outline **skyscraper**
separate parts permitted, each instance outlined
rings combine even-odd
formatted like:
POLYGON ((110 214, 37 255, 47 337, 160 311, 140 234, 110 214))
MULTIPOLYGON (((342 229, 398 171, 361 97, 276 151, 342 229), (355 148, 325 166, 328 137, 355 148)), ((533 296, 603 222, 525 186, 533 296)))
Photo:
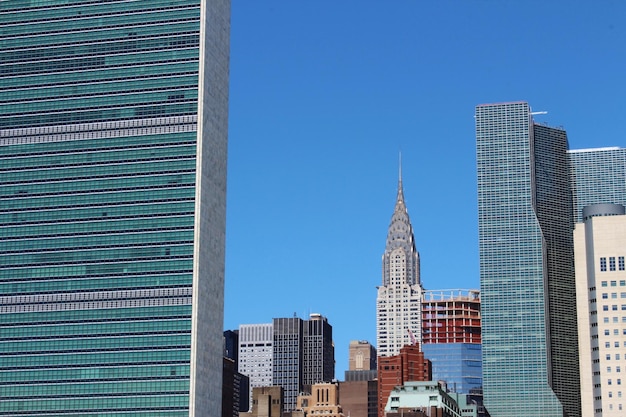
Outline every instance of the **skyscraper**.
POLYGON ((581 402, 584 416, 595 417, 623 416, 626 409, 623 395, 626 391, 626 367, 623 361, 626 357, 626 213, 624 206, 616 204, 596 204, 584 208, 584 223, 577 223, 574 233, 576 269, 581 379, 581 402))
POLYGON ((387 237, 385 251, 382 257, 382 285, 378 287, 377 298, 377 347, 379 356, 390 356, 397 355, 403 346, 421 342, 421 306, 423 289, 421 285, 420 276, 419 254, 415 246, 413 230, 405 203, 402 182, 402 176, 400 171, 396 202, 387 237))
POLYGON ((239 362, 238 367, 239 372, 249 377, 250 385, 249 397, 250 405, 252 405, 252 395, 254 387, 272 386, 273 382, 273 323, 265 324, 248 324, 240 325, 239 330, 239 353, 238 358, 239 362))
POLYGON ((476 106, 480 267, 482 307, 483 379, 485 405, 492 417, 530 415, 553 416, 580 416, 580 401, 573 251, 573 211, 570 184, 568 176, 567 139, 565 131, 535 124, 528 103, 518 102, 476 106))
POLYGON ((283 401, 284 411, 290 411, 295 409, 298 394, 303 390, 303 369, 302 365, 303 353, 303 326, 302 319, 296 317, 291 318, 273 318, 273 325, 274 336, 273 341, 273 385, 280 385, 283 389, 284 403, 283 401))
POLYGON ((575 223, 583 222, 582 213, 583 208, 595 204, 605 204, 609 203, 626 205, 626 149, 614 147, 604 148, 584 149, 567 151, 570 162, 570 179, 572 186, 575 223))
POLYGON ((221 396, 226 165, 230 2, 226 0, 138 1, 122 2, 109 0, 42 2, 11 0, 0 2, 0 277, 0 313, 2 350, 0 354, 1 415, 56 415, 158 416, 220 416, 221 396))
POLYGON ((309 320, 305 320, 303 324, 303 384, 308 386, 318 383, 330 382, 334 380, 334 369, 335 365, 334 352, 334 347, 332 335, 332 327, 328 322, 327 318, 319 314, 315 313, 310 315, 309 320))

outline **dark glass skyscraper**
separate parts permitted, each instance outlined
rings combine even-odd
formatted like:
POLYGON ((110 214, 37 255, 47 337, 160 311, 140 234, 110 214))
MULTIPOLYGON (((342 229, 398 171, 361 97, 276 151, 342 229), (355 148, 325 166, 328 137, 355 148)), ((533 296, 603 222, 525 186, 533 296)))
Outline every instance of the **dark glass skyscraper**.
POLYGON ((309 320, 303 320, 297 317, 289 318, 273 318, 273 376, 272 385, 279 385, 283 387, 284 399, 284 411, 290 412, 295 409, 298 395, 313 384, 325 382, 331 382, 334 378, 334 346, 332 338, 332 327, 324 316, 312 313, 309 320))
POLYGON ((485 406, 493 417, 530 415, 553 416, 580 416, 580 403, 573 248, 573 213, 567 154, 567 139, 565 131, 535 124, 528 104, 520 102, 477 106, 476 111, 480 264, 482 307, 483 378, 485 406))
POLYGON ((0 2, 0 328, 0 415, 143 417, 220 415, 221 393, 226 164, 230 1, 226 0, 74 0, 52 1, 9 0, 0 2))

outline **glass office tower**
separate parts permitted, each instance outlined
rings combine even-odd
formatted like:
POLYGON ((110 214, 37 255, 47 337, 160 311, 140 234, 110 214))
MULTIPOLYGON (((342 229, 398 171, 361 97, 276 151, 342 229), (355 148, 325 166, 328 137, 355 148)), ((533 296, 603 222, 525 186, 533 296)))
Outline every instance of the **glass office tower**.
POLYGON ((571 190, 568 176, 567 139, 565 131, 534 124, 528 104, 519 102, 476 106, 480 265, 482 308, 483 378, 485 406, 493 417, 530 415, 553 416, 580 416, 580 401, 572 231, 573 227, 571 190))
POLYGON ((570 174, 573 192, 574 210, 574 218, 576 223, 583 223, 582 209, 589 205, 610 203, 626 205, 626 149, 615 147, 606 148, 584 149, 567 151, 570 162, 570 174))
POLYGON ((230 1, 96 0, 29 1, 9 0, 0 2, 0 399, 0 416, 199 416, 220 415, 221 391, 229 30, 230 1))

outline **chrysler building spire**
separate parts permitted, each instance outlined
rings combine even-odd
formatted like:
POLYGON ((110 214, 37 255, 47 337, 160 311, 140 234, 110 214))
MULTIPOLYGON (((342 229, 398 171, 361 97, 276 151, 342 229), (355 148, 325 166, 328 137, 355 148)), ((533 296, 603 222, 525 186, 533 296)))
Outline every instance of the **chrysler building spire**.
POLYGON ((419 254, 415 246, 413 230, 405 203, 403 190, 401 160, 400 161, 397 196, 395 206, 388 231, 385 251, 382 257, 383 266, 382 271, 382 285, 378 287, 377 308, 377 347, 379 356, 390 356, 398 354, 400 348, 411 343, 411 335, 415 337, 416 343, 421 342, 421 300, 423 291, 420 280, 419 254))

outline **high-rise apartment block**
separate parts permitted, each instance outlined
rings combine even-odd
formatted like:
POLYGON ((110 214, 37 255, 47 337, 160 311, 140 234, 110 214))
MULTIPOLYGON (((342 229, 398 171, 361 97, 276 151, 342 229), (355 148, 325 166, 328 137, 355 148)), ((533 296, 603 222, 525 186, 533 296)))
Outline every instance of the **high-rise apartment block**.
POLYGON ((530 415, 580 417, 580 394, 573 252, 573 207, 569 175, 566 134, 564 130, 552 128, 534 123, 529 105, 522 102, 476 106, 480 269, 481 283, 483 379, 485 405, 492 417, 530 415))
POLYGON ((482 388, 481 335, 480 294, 479 290, 462 290, 425 290, 422 304, 423 314, 423 339, 422 350, 426 358, 432 362, 433 380, 438 381, 445 381, 449 390, 459 393, 469 394, 472 389, 482 388))
POLYGON ((0 415, 45 415, 168 416, 173 417, 218 415, 221 406, 224 254, 230 4, 229 0, 45 1, 0 1, 0 295, 0 384, 2 388, 0 415))
POLYGON ((581 379, 581 402, 584 416, 597 417, 623 416, 626 411, 626 313, 626 213, 624 206, 616 204, 596 204, 583 208, 583 223, 577 223, 574 234, 576 269, 581 379))
POLYGON ((421 311, 421 303, 423 290, 420 280, 420 272, 419 255, 415 246, 413 229, 409 217, 404 198, 401 174, 400 174, 395 208, 388 231, 385 251, 382 258, 382 285, 378 287, 377 300, 377 347, 379 356, 390 356, 397 355, 402 347, 416 343, 421 343, 422 338, 421 311))

